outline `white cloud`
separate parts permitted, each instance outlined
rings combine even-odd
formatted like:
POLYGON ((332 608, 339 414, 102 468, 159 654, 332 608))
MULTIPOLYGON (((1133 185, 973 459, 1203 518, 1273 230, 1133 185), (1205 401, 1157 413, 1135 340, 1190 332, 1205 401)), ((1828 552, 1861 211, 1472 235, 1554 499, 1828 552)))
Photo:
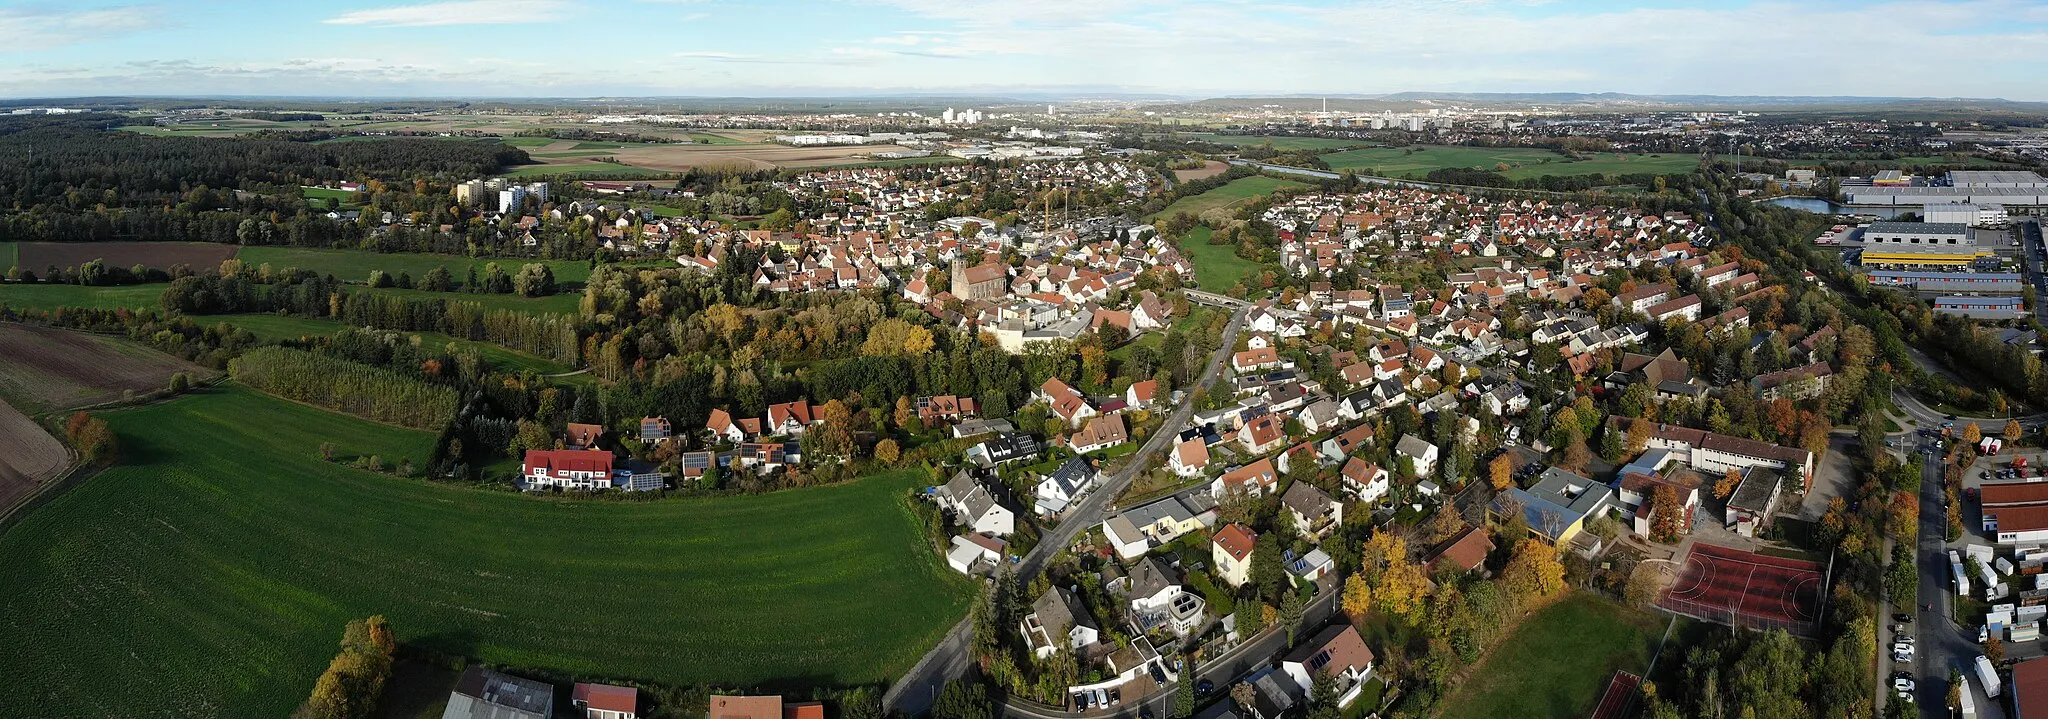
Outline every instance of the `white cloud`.
POLYGON ((472 25, 541 23, 561 19, 569 8, 569 3, 564 0, 451 0, 451 1, 355 10, 324 20, 324 24, 393 27, 420 27, 472 25))
POLYGON ((58 10, 0 9, 0 52, 27 52, 45 50, 81 42, 106 39, 161 25, 162 11, 154 6, 123 6, 88 10, 66 11, 58 10))

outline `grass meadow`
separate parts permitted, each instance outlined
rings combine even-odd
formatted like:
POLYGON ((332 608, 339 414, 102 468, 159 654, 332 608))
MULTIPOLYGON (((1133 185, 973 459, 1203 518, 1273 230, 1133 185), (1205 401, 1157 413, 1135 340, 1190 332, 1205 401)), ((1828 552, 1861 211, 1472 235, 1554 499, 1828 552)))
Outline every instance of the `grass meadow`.
POLYGON ((1662 635, 1664 624, 1658 617, 1591 594, 1574 593, 1528 617, 1513 633, 1504 638, 1444 703, 1439 716, 1448 719, 1508 717, 1571 719, 1588 715, 1616 669, 1642 675, 1662 635))
POLYGON ((1205 226, 1198 226, 1181 240, 1180 248, 1194 266, 1196 285, 1206 291, 1223 293, 1247 276, 1264 268, 1261 264, 1238 256, 1233 246, 1208 244, 1213 231, 1205 226))
POLYGON ((125 308, 138 310, 159 307, 159 298, 168 285, 164 283, 118 286, 86 286, 63 284, 28 283, 24 284, 0 283, 0 304, 22 309, 50 310, 61 306, 100 309, 112 309, 125 308))
POLYGON ((1371 141, 1332 138, 1277 136, 1222 135, 1210 133, 1177 133, 1178 139, 1211 143, 1236 147, 1251 147, 1269 144, 1277 151, 1313 150, 1321 151, 1373 146, 1371 141))
POLYGON ((1182 212, 1199 215, 1207 210, 1234 206, 1255 197, 1267 195, 1282 189, 1309 187, 1304 183, 1260 175, 1240 178, 1220 187, 1196 195, 1180 198, 1153 217, 1169 217, 1182 212))
MULTIPOLYGON (((264 341, 280 341, 332 335, 346 325, 332 320, 268 314, 232 314, 193 317, 209 327, 216 322, 223 322, 248 331, 264 341)), ((541 374, 557 374, 569 372, 570 368, 555 362, 515 351, 493 343, 461 339, 435 332, 401 332, 400 334, 418 338, 422 347, 438 349, 452 342, 463 348, 477 350, 491 366, 516 372, 529 371, 541 374)))
POLYGON ((1689 172, 1697 166, 1698 156, 1688 154, 1634 155, 1598 154, 1576 162, 1555 151, 1539 148, 1501 148, 1417 145, 1403 148, 1388 147, 1357 149, 1320 155, 1333 171, 1370 169, 1380 176, 1420 178, 1433 170, 1447 168, 1474 168, 1494 171, 1504 164, 1509 168, 1502 173, 1511 179, 1533 178, 1545 175, 1570 176, 1598 173, 1610 175, 1636 173, 1671 174, 1689 172))
POLYGON ((927 545, 901 497, 925 479, 914 471, 874 476, 845 485, 730 498, 621 503, 529 497, 378 475, 319 459, 316 447, 330 441, 343 461, 366 454, 421 463, 432 446, 432 435, 364 422, 226 384, 169 402, 106 413, 122 443, 123 461, 30 514, 0 538, 0 673, 0 705, 24 716, 119 716, 137 711, 176 716, 280 717, 300 703, 332 656, 344 622, 371 614, 387 615, 403 644, 505 666, 665 682, 774 689, 887 681, 906 669, 964 613, 971 590, 927 545))
POLYGON ((395 277, 400 272, 408 272, 415 281, 423 280, 426 274, 437 266, 447 267, 457 285, 466 281, 469 268, 474 265, 480 273, 488 263, 497 262, 508 274, 515 273, 525 264, 544 262, 552 268, 558 283, 580 284, 589 278, 590 268, 588 262, 580 260, 544 260, 513 258, 474 258, 462 256, 403 253, 380 253, 363 250, 302 248, 266 246, 250 246, 241 248, 236 257, 252 268, 268 263, 276 270, 295 267, 332 275, 344 281, 366 282, 372 270, 383 270, 395 277))

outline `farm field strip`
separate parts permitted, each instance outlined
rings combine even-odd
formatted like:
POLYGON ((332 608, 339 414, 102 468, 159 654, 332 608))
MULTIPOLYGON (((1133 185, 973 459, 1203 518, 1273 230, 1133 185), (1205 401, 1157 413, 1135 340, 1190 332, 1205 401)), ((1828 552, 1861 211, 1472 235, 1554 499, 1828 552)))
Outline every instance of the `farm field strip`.
POLYGON ((318 459, 315 447, 331 441, 344 461, 365 454, 424 463, 434 438, 281 401, 230 383, 179 400, 105 414, 120 436, 126 460, 35 511, 0 539, 0 640, 14 649, 0 654, 0 669, 18 679, 0 687, 0 704, 37 716, 106 716, 137 706, 227 718, 288 715, 333 655, 335 634, 347 619, 384 613, 405 644, 507 666, 687 684, 776 688, 888 681, 906 669, 965 612, 970 585, 938 562, 902 501, 927 479, 916 471, 900 471, 836 486, 727 498, 624 503, 544 499, 376 475, 318 459))
POLYGON ((69 461, 68 450, 40 425, 5 401, 0 401, 0 446, 7 449, 0 452, 0 514, 10 509, 44 483, 60 475, 69 461))
POLYGON ((195 380, 213 376, 213 372, 123 339, 28 324, 0 323, 0 356, 8 360, 0 365, 0 396, 24 412, 35 413, 72 408, 120 399, 126 390, 142 393, 165 388, 172 374, 185 371, 195 380))
POLYGON ((49 267, 70 268, 97 259, 112 267, 128 268, 138 264, 158 269, 167 269, 176 264, 185 264, 197 271, 215 268, 222 261, 234 256, 237 248, 233 245, 206 243, 113 241, 106 242, 15 242, 14 263, 40 276, 46 273, 49 267))
POLYGON ((120 286, 87 286, 64 284, 21 283, 0 283, 0 303, 20 309, 51 310, 61 307, 77 307, 95 309, 113 309, 124 308, 138 310, 158 307, 160 297, 169 284, 162 283, 120 286))
POLYGON ((1419 177, 1437 169, 1464 168, 1498 171, 1512 180, 1545 176, 1572 176, 1600 173, 1610 175, 1639 173, 1670 174, 1689 172, 1697 166, 1698 156, 1689 154, 1590 154, 1583 160, 1572 160, 1560 153, 1542 148, 1499 148, 1419 145, 1405 148, 1388 147, 1357 149, 1320 155, 1333 171, 1371 169, 1381 175, 1419 177))

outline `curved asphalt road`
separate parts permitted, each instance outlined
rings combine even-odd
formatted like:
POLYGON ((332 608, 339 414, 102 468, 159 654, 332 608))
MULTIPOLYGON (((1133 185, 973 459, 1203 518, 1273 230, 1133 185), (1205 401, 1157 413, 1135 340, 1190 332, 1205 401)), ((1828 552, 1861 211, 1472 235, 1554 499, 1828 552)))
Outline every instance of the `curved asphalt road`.
MULTIPOLYGON (((1150 466, 1153 457, 1170 444, 1191 418, 1195 393, 1189 390, 1174 411, 1125 466, 1088 495, 1021 560, 1016 573, 1019 584, 1027 586, 1053 555, 1066 549, 1083 530, 1101 523, 1110 509, 1110 500, 1119 495, 1142 470, 1150 466)), ((965 616, 950 632, 883 696, 884 710, 913 716, 927 713, 940 690, 950 681, 965 674, 971 660, 968 645, 971 632, 971 620, 965 616)), ((1219 346, 1197 385, 1202 388, 1210 387, 1220 375, 1225 363, 1231 354, 1248 309, 1242 306, 1233 313, 1219 346)))

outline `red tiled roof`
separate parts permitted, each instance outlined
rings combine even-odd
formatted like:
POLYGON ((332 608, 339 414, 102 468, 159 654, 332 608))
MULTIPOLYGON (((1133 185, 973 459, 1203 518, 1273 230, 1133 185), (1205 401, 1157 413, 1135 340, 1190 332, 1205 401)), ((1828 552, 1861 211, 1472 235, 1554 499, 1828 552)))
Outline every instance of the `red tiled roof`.
POLYGON ((528 450, 524 461, 525 473, 530 476, 537 469, 546 469, 551 476, 566 477, 572 472, 586 472, 611 473, 614 458, 610 452, 601 450, 528 450))
POLYGON ((1243 560, 1249 556, 1255 546, 1257 535, 1241 524, 1231 523, 1215 533, 1212 542, 1236 560, 1243 560))
POLYGON ((604 684, 576 683, 573 690, 572 701, 583 704, 590 709, 627 713, 637 713, 637 689, 604 684))

